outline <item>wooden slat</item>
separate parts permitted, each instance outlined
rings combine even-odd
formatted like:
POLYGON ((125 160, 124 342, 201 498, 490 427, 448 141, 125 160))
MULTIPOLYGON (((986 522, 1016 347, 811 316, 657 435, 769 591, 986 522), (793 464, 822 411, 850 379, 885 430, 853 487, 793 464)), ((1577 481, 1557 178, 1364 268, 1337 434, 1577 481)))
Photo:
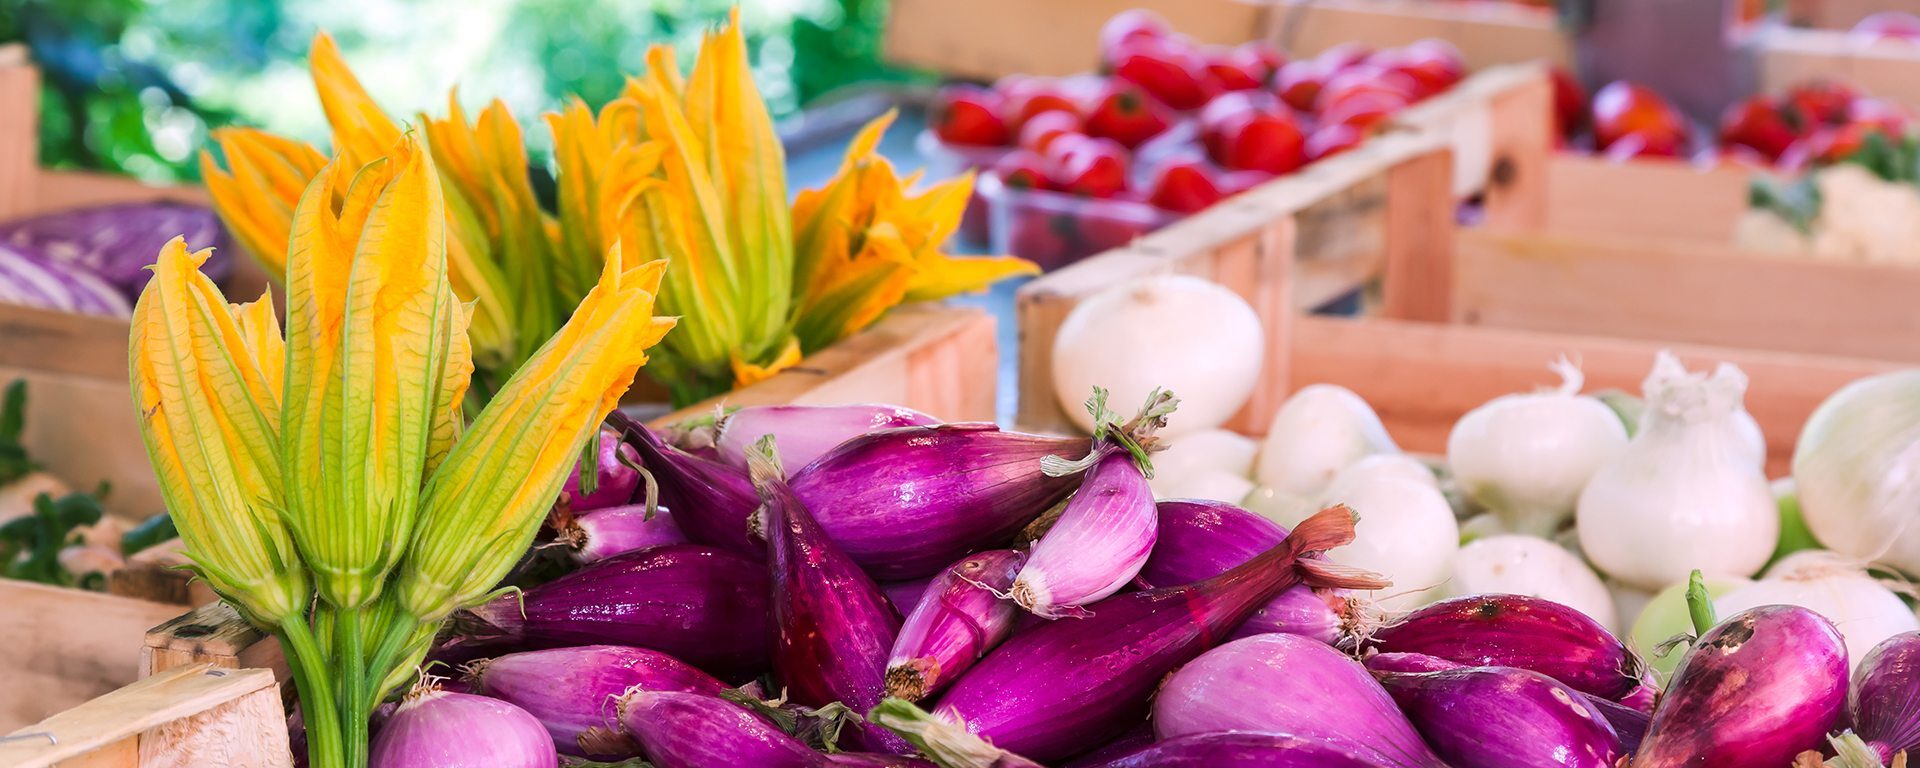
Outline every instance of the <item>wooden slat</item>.
POLYGON ((1396 319, 1444 322, 1451 318, 1454 287, 1453 231, 1456 208, 1450 187, 1452 152, 1440 151, 1403 163, 1390 170, 1386 232, 1383 300, 1379 314, 1396 319))
POLYGON ((1557 153, 1548 164, 1546 231, 1569 236, 1611 236, 1627 232, 1641 238, 1730 242, 1738 219, 1747 211, 1751 171, 1728 163, 1703 169, 1683 162, 1651 159, 1616 164, 1603 158, 1557 153))
POLYGON ((24 44, 14 43, 0 46, 0 221, 10 218, 28 209, 34 195, 35 178, 38 171, 37 110, 40 80, 38 70, 29 64, 24 44))
POLYGON ((1458 252, 1458 318, 1467 323, 1573 333, 1588 333, 1913 362, 1920 362, 1920 313, 1913 309, 1914 296, 1920 296, 1920 270, 1904 266, 1840 263, 1760 256, 1724 247, 1626 239, 1507 236, 1462 231, 1458 252))
POLYGON ((1247 0, 968 0, 894 0, 890 7, 884 54, 895 63, 930 69, 956 78, 993 79, 1012 73, 1059 76, 1091 71, 1098 65, 1098 34, 1102 25, 1115 14, 1133 8, 1151 9, 1170 21, 1173 28, 1202 42, 1228 44, 1257 39, 1264 29, 1265 4, 1247 0))
POLYGON ((1830 79, 1845 82, 1869 94, 1911 107, 1920 105, 1920 46, 1900 41, 1862 42, 1841 31, 1775 27, 1760 31, 1755 37, 1759 57, 1761 88, 1765 91, 1778 91, 1809 80, 1830 79))
POLYGON ((0 648, 7 649, 0 659, 0 731, 9 731, 133 682, 138 677, 139 653, 132 640, 153 625, 179 613, 181 607, 99 593, 12 580, 0 579, 0 648))
POLYGON ((171 618, 146 631, 140 658, 140 672, 143 677, 184 666, 206 664, 225 669, 257 668, 272 670, 280 680, 291 679, 287 664, 277 642, 250 625, 233 608, 217 600, 171 618))
POLYGON ((1798 26, 1840 30, 1850 29, 1862 19, 1871 14, 1883 11, 1896 11, 1920 15, 1920 0, 1786 0, 1785 13, 1789 23, 1798 26))
POLYGON ((1434 2, 1430 0, 1282 0, 1269 18, 1273 39, 1298 56, 1312 56, 1341 43, 1358 42, 1375 47, 1399 46, 1430 37, 1450 41, 1460 48, 1470 70, 1498 65, 1538 61, 1570 66, 1574 56, 1571 42, 1557 27, 1552 13, 1503 2, 1434 2))
POLYGON ((186 768, 190 766, 220 766, 224 768, 283 768, 291 765, 285 722, 273 676, 264 670, 223 670, 205 666, 180 668, 133 684, 11 733, 8 741, 0 742, 0 764, 17 768, 47 768, 51 766, 113 766, 117 768, 186 768))

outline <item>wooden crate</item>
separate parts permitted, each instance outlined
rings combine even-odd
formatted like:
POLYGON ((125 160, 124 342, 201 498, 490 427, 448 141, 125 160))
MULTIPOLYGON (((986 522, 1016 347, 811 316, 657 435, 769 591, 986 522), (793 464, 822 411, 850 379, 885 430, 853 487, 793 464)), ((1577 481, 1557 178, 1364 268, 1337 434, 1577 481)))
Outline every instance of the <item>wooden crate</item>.
POLYGON ((1847 30, 1869 15, 1884 11, 1895 11, 1920 15, 1920 0, 1787 0, 1784 10, 1786 21, 1794 26, 1838 30, 1847 30))
POLYGON ((112 692, 13 733, 0 742, 0 764, 18 768, 49 768, 56 766, 99 768, 287 768, 291 765, 285 717, 273 674, 261 669, 232 670, 198 665, 171 670, 112 692))
POLYGON ((179 614, 183 606, 0 578, 0 646, 8 650, 0 656, 0 732, 10 731, 133 682, 139 677, 140 657, 130 642, 158 622, 179 614))

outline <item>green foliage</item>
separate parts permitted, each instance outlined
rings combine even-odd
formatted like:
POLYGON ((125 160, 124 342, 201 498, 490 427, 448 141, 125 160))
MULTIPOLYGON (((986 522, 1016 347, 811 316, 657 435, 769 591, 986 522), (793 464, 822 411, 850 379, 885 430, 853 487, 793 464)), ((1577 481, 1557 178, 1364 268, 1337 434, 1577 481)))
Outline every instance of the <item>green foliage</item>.
POLYGON ((0 486, 11 483, 36 470, 37 466, 31 461, 21 440, 25 422, 26 380, 13 380, 0 395, 0 486))
POLYGON ((0 525, 0 575, 10 578, 64 586, 73 585, 77 580, 59 564, 60 550, 78 539, 76 528, 98 523, 102 515, 98 499, 87 493, 70 493, 56 500, 43 492, 34 499, 34 512, 0 525))

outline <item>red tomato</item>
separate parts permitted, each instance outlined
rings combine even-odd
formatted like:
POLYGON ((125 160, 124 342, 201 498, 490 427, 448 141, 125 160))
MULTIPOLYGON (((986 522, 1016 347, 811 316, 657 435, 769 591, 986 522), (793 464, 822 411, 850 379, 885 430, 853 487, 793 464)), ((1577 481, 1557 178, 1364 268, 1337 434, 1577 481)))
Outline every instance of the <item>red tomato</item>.
POLYGON ((997 94, 972 86, 950 86, 940 91, 929 119, 935 133, 941 140, 950 144, 977 146, 1000 146, 1009 142, 1011 135, 1006 124, 996 112, 1001 103, 997 94))
POLYGON ((1134 39, 1122 47, 1113 63, 1113 76, 1137 84, 1172 108, 1180 110, 1198 109, 1219 92, 1219 87, 1208 73, 1205 61, 1191 51, 1163 40, 1151 39, 1134 39))
POLYGON ((1743 147, 1753 150, 1770 162, 1780 156, 1799 136, 1783 114, 1777 100, 1764 96, 1756 96, 1729 106, 1719 122, 1719 139, 1721 144, 1730 147, 1743 147))
POLYGON ((1568 136, 1578 131, 1586 124, 1588 116, 1588 100, 1585 91, 1575 78, 1572 73, 1562 67, 1554 66, 1550 71, 1554 95, 1554 110, 1555 124, 1561 136, 1568 136))
POLYGON ((1849 105, 1848 122, 1868 124, 1877 128, 1892 137, 1904 136, 1914 126, 1914 114, 1902 107, 1882 99, 1864 97, 1856 99, 1849 105))
POLYGON ((1401 48, 1385 50, 1367 60, 1408 77, 1415 83, 1415 99, 1425 98, 1447 90, 1464 78, 1466 70, 1463 57, 1459 50, 1449 42, 1432 38, 1421 40, 1401 48))
POLYGON ((1093 198, 1112 198, 1126 188, 1128 161, 1125 148, 1114 140, 1099 138, 1087 138, 1071 141, 1055 141, 1048 156, 1050 179, 1055 189, 1093 198))
POLYGON ((1065 263, 1073 246, 1068 235, 1073 227, 1073 221, 1069 217, 1030 207, 1017 208, 1007 223, 1008 250, 1013 254, 1039 263, 1044 267, 1058 266, 1065 263))
POLYGON ((1103 61, 1110 63, 1116 61, 1116 55, 1124 45, 1135 40, 1168 38, 1173 32, 1165 20, 1154 12, 1143 9, 1132 9, 1116 14, 1105 23, 1100 32, 1099 43, 1103 61))
POLYGON ((1156 174, 1149 197, 1149 202, 1161 208, 1185 214, 1195 213, 1216 203, 1225 196, 1211 170, 1198 161, 1180 161, 1166 164, 1156 174))
POLYGON ((991 171, 1004 185, 1012 189, 1027 190, 1040 190, 1049 189, 1051 185, 1047 173, 1047 163, 1043 156, 1033 151, 1022 149, 1009 152, 993 164, 991 171))
POLYGON ((1686 145, 1686 123, 1679 113, 1660 95, 1644 86, 1624 81, 1617 81, 1604 87, 1593 97, 1592 112, 1596 145, 1600 150, 1611 150, 1612 145, 1630 136, 1638 136, 1640 141, 1634 148, 1621 150, 1628 157, 1647 155, 1678 156, 1686 145))
POLYGON ((1135 84, 1116 80, 1107 84, 1089 112, 1085 124, 1085 130, 1089 135, 1113 139, 1131 150, 1167 129, 1171 121, 1164 106, 1135 84))
POLYGON ((1017 135, 1030 118, 1049 111, 1064 111, 1077 117, 1082 115, 1081 106, 1052 79, 1022 76, 1009 76, 996 83, 994 88, 1001 93, 1003 99, 999 113, 1010 131, 1017 135))
POLYGON ((1839 125, 1847 120, 1850 104, 1858 98, 1853 89, 1843 84, 1828 80, 1815 80, 1792 87, 1787 94, 1787 104, 1796 114, 1803 134, 1820 125, 1839 125))
POLYGON ((1344 123, 1325 124, 1308 135, 1305 145, 1305 152, 1309 161, 1316 161, 1351 149, 1357 146, 1363 141, 1365 134, 1361 129, 1353 125, 1344 123))
POLYGON ((1275 52, 1269 53, 1252 47, 1254 43, 1233 47, 1212 47, 1202 51, 1208 72, 1224 91, 1239 91, 1260 89, 1270 82, 1279 65, 1276 61, 1284 63, 1284 59, 1272 58, 1280 55, 1275 52))
POLYGON ((1044 154, 1053 140, 1062 135, 1083 132, 1083 122, 1079 117, 1071 113, 1057 110, 1051 110, 1035 115, 1028 119, 1019 132, 1018 145, 1023 148, 1044 154))
POLYGON ((1274 113, 1255 113, 1240 122, 1223 138, 1223 156, 1216 158, 1226 167, 1238 170, 1258 170, 1282 175, 1305 164, 1304 137, 1298 125, 1290 115, 1274 113))
POLYGON ((1311 111, 1325 82, 1335 71, 1321 61, 1310 59, 1288 62, 1278 72, 1275 79, 1275 92, 1283 101, 1296 110, 1311 111))
POLYGON ((1202 143, 1210 156, 1217 158, 1225 156, 1225 137, 1242 122, 1253 114, 1282 111, 1284 107, 1271 95, 1259 92, 1237 91, 1223 94, 1210 102, 1200 111, 1197 120, 1202 143))
POLYGON ((1315 101, 1315 111, 1324 114, 1331 105, 1363 93, 1377 93, 1396 98, 1404 104, 1415 100, 1419 86, 1413 78, 1403 73, 1372 64, 1361 64, 1344 69, 1325 82, 1315 101))
POLYGON ((1386 91, 1370 90, 1350 91, 1325 105, 1319 115, 1319 122, 1323 125, 1347 125, 1363 131, 1381 123, 1410 104, 1407 96, 1386 91))

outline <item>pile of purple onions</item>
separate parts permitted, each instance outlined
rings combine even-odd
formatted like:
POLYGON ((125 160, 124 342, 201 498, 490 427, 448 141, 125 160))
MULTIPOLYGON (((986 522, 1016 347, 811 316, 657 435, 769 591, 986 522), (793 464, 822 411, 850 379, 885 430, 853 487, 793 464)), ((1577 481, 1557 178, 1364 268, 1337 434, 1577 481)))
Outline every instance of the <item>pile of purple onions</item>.
POLYGON ((743 408, 700 430, 664 436, 616 413, 589 478, 572 478, 556 509, 554 543, 574 564, 569 572, 463 615, 438 657, 460 665, 456 679, 415 690, 374 725, 374 768, 541 767, 586 760, 672 768, 863 766, 1426 768, 1749 766, 1877 766, 1920 746, 1920 633, 1888 639, 1849 676, 1845 647, 1831 623, 1804 609, 1768 605, 1728 618, 1694 640, 1663 694, 1622 642, 1580 612, 1533 597, 1494 595, 1449 599, 1379 626, 1359 619, 1342 594, 1386 585, 1316 556, 1353 539, 1353 514, 1342 506, 1326 509, 1291 530, 1227 503, 1154 500, 1148 484, 1153 437, 1174 401, 1161 393, 1124 424, 1094 398, 1102 429, 1091 439, 1020 434, 981 424, 944 424, 903 408, 867 406, 743 408))

